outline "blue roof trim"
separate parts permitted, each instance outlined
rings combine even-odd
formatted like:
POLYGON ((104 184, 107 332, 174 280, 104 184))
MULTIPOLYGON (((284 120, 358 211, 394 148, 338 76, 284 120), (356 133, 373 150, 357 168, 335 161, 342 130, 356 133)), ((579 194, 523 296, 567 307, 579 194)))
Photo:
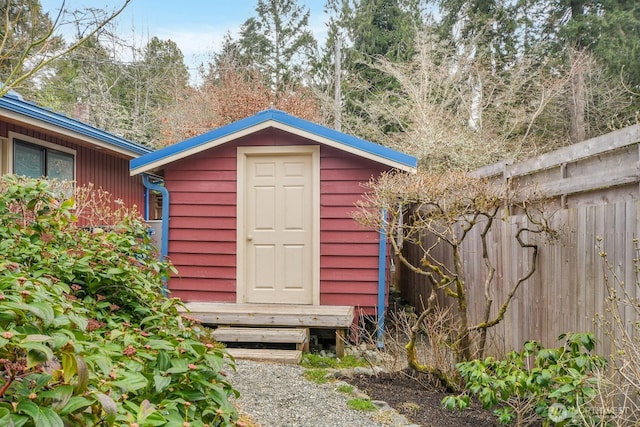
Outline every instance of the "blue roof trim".
POLYGON ((173 156, 196 147, 252 127, 271 120, 325 138, 338 142, 346 146, 354 148, 411 168, 417 168, 417 158, 381 145, 352 136, 293 116, 279 110, 269 109, 249 117, 180 142, 159 150, 131 160, 130 169, 138 169, 158 161, 167 160, 173 156))
POLYGON ((0 108, 62 128, 88 137, 93 138, 112 146, 132 152, 133 154, 142 155, 150 153, 154 150, 149 148, 114 135, 105 131, 59 113, 55 112, 22 99, 22 97, 14 93, 10 93, 0 98, 0 108))

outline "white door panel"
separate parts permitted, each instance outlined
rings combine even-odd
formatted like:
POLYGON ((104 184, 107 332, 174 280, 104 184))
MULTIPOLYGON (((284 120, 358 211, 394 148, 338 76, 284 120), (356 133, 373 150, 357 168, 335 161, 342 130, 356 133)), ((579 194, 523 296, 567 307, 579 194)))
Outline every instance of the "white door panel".
POLYGON ((313 210, 313 168, 312 155, 308 153, 293 153, 289 154, 265 155, 246 155, 245 173, 244 228, 244 253, 245 303, 274 303, 307 304, 313 303, 313 210))

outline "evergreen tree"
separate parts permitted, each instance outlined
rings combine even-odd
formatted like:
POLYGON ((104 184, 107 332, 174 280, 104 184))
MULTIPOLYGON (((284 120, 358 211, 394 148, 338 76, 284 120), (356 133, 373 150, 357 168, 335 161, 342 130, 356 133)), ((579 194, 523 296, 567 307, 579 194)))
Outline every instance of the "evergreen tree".
POLYGON ((240 67, 253 68, 268 79, 268 83, 276 93, 291 83, 295 84, 304 82, 317 56, 317 43, 308 26, 310 13, 308 7, 298 5, 297 0, 258 0, 256 9, 257 16, 249 18, 242 26, 240 36, 237 41, 227 39, 226 51, 234 51, 235 59, 240 67))
POLYGON ((417 32, 422 28, 422 18, 417 8, 418 2, 395 0, 356 0, 347 7, 342 6, 344 23, 340 24, 346 28, 346 36, 350 45, 344 48, 344 66, 345 74, 343 82, 344 104, 344 112, 353 119, 353 123, 345 126, 351 130, 361 126, 356 123, 363 121, 376 123, 386 134, 398 131, 397 121, 384 116, 397 104, 402 103, 402 99, 395 96, 386 96, 397 88, 397 82, 394 77, 384 73, 372 65, 379 57, 394 63, 408 62, 415 53, 414 43, 417 32), (377 102, 381 99, 390 104, 386 113, 383 109, 376 112, 366 106, 371 101, 377 102))
POLYGON ((354 9, 353 21, 350 30, 350 36, 353 42, 353 48, 351 52, 354 57, 353 62, 356 67, 359 62, 371 57, 382 56, 393 62, 403 62, 409 60, 415 52, 414 47, 415 36, 418 25, 415 15, 405 8, 399 0, 360 0, 354 9))
POLYGON ((626 0, 541 0, 550 12, 546 17, 546 21, 543 30, 553 35, 553 46, 556 52, 561 52, 569 45, 579 49, 586 49, 605 64, 612 74, 624 77, 636 91, 640 88, 640 2, 626 0))
POLYGON ((438 26, 439 30, 444 40, 449 40, 455 48, 460 49, 460 45, 473 43, 473 55, 483 62, 494 62, 494 68, 501 68, 503 64, 512 62, 514 56, 523 54, 523 45, 522 20, 528 17, 522 13, 522 5, 515 1, 491 0, 439 0, 441 16, 438 26))
POLYGON ((587 138, 633 122, 635 112, 640 106, 640 21, 640 4, 626 0, 539 0, 539 8, 547 13, 542 15, 541 31, 546 35, 546 52, 557 59, 559 69, 563 68, 572 74, 569 90, 567 110, 571 140, 577 142, 587 138), (613 102, 610 95, 612 91, 621 92, 623 87, 627 87, 626 96, 618 95, 613 102), (591 66, 605 69, 605 74, 593 72, 591 66))
POLYGON ((165 102, 171 102, 184 91, 189 83, 189 73, 184 61, 184 55, 175 42, 171 40, 161 40, 157 37, 153 37, 143 49, 143 58, 142 63, 143 67, 147 69, 149 83, 153 83, 154 101, 155 105, 165 102))

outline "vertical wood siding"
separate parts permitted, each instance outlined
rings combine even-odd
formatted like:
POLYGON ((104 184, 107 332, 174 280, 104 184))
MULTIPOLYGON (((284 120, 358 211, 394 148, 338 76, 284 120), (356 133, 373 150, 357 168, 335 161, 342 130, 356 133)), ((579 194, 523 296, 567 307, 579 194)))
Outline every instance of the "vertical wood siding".
MULTIPOLYGON (((1 122, 0 127, 0 136, 7 138, 10 131, 28 136, 39 140, 66 147, 76 150, 76 183, 81 186, 91 183, 97 188, 101 188, 110 193, 113 200, 120 199, 129 207, 136 207, 141 214, 144 204, 144 187, 140 176, 130 177, 129 172, 129 160, 83 146, 44 132, 10 123, 1 122)), ((116 204, 112 204, 111 208, 116 208, 116 204)))
MULTIPOLYGON (((266 130, 170 164, 165 170, 165 183, 171 195, 169 246, 169 256, 179 272, 168 284, 173 295, 187 301, 236 302, 236 172, 237 162, 236 151, 238 146, 299 145, 316 145, 316 143, 284 132, 266 130)), ((322 145, 320 163, 320 303, 324 305, 353 305, 369 314, 375 313, 378 281, 378 248, 379 236, 377 231, 364 229, 351 218, 355 202, 360 199, 364 190, 361 185, 385 169, 380 164, 322 145)))

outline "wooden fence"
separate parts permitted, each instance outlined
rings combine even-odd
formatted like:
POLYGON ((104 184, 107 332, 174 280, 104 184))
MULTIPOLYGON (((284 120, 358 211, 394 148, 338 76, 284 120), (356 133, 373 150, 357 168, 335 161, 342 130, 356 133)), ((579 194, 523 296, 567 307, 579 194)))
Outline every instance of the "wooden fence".
MULTIPOLYGON (((633 241, 640 235, 640 210, 638 205, 640 184, 640 124, 552 152, 524 162, 512 164, 503 163, 491 165, 475 171, 473 175, 522 185, 533 185, 556 201, 552 219, 553 228, 562 231, 556 242, 540 242, 539 263, 535 274, 519 288, 502 323, 491 330, 489 353, 496 355, 521 347, 526 340, 536 339, 547 345, 558 345, 557 338, 561 333, 594 331, 601 342, 600 353, 609 355, 610 345, 592 321, 597 314, 606 314, 605 302, 607 297, 604 262, 600 252, 605 252, 617 275, 625 282, 633 297, 639 297, 634 260, 638 257, 633 241)), ((513 284, 530 263, 530 253, 522 250, 514 237, 516 230, 527 220, 523 216, 511 215, 490 233, 490 256, 497 269, 494 281, 494 314, 513 284)), ((472 318, 478 320, 484 309, 483 282, 486 272, 481 255, 479 230, 464 244, 465 272, 470 288, 469 299, 472 318)), ((397 285, 404 299, 420 309, 422 297, 428 293, 427 282, 401 268, 397 285)), ((451 256, 445 248, 438 248, 440 260, 451 263, 451 256)), ((410 248, 405 248, 409 257, 416 256, 410 248)), ((632 312, 626 312, 627 320, 631 320, 632 312)))

